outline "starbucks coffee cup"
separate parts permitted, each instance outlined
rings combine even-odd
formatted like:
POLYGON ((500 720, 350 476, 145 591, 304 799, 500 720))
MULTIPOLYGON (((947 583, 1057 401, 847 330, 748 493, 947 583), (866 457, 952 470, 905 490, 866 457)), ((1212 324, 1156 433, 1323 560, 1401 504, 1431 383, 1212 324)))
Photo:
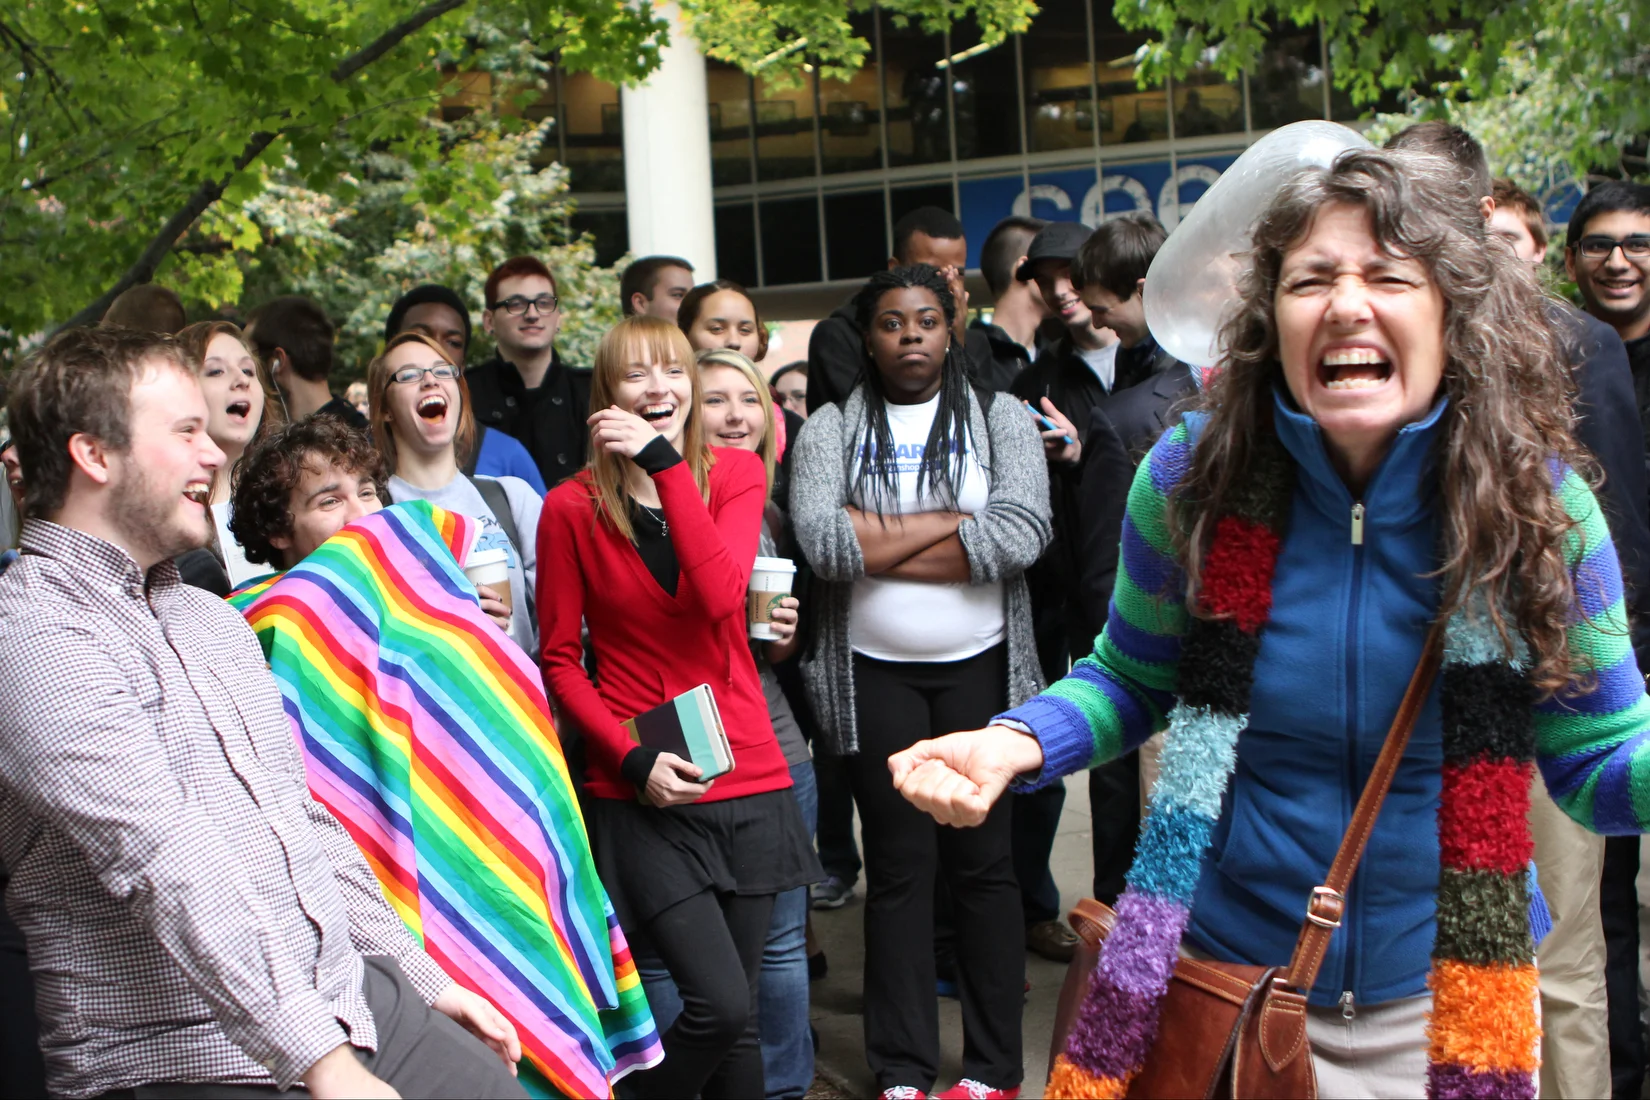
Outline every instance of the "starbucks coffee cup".
POLYGON ((752 639, 773 640, 777 637, 772 626, 772 612, 792 590, 796 569, 795 565, 790 559, 758 557, 755 562, 747 600, 749 635, 752 639))
POLYGON ((498 593, 500 601, 508 608, 513 608, 510 581, 508 552, 503 546, 477 550, 471 553, 464 567, 464 572, 475 586, 488 586, 498 593))

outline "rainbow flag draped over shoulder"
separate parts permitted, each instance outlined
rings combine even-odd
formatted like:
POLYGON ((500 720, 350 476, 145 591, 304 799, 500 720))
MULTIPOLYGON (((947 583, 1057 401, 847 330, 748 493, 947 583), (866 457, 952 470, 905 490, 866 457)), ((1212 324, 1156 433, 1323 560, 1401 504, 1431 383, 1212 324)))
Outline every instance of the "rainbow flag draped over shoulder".
POLYGON ((590 856, 588 839, 538 672, 526 655, 481 612, 472 586, 460 569, 478 530, 474 521, 423 502, 407 502, 352 523, 293 569, 252 583, 228 599, 247 618, 262 644, 305 756, 311 792, 344 824, 374 870, 389 901, 428 952, 456 981, 489 999, 514 1022, 523 1044, 521 1078, 531 1094, 610 1097, 612 1080, 662 1059, 660 1043, 633 960, 590 856))

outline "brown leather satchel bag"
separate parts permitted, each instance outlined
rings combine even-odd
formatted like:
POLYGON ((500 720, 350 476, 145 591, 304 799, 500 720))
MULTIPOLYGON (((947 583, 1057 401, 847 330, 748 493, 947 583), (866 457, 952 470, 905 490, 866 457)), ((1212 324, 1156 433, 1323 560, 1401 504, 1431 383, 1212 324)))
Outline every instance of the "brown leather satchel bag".
MULTIPOLYGON (((1441 655, 1441 629, 1434 626, 1324 884, 1313 889, 1291 962, 1282 968, 1180 958, 1162 1005, 1158 1034, 1141 1072, 1131 1081, 1126 1096, 1133 1098, 1237 1097, 1252 1098, 1316 1097, 1316 1081, 1306 1029, 1306 1004, 1332 934, 1340 924, 1345 907, 1345 895, 1437 671, 1441 655)), ((1116 913, 1099 901, 1084 898, 1067 917, 1081 940, 1059 996, 1049 1066, 1064 1049, 1099 957, 1100 946, 1116 921, 1116 913)))

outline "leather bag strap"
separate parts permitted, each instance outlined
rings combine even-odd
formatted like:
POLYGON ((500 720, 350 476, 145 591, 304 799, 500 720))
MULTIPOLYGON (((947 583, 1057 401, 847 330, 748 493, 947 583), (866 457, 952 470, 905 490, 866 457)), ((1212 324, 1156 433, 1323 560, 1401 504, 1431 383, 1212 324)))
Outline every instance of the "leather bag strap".
POLYGON ((1425 703, 1441 662, 1444 624, 1439 621, 1432 628, 1380 754, 1353 813, 1351 822, 1323 884, 1313 890, 1289 968, 1278 976, 1277 982, 1307 995, 1314 984, 1334 930, 1339 927, 1345 911, 1345 896, 1407 746, 1417 717, 1425 703))

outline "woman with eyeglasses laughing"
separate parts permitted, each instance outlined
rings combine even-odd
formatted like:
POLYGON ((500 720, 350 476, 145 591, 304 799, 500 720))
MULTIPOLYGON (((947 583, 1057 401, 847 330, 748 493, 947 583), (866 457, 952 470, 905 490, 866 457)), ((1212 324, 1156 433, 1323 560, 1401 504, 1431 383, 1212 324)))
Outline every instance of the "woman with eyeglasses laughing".
POLYGON ((464 372, 449 359, 449 350, 421 332, 404 332, 390 340, 385 351, 368 367, 369 415, 374 437, 391 470, 388 487, 392 502, 420 499, 480 521, 482 529, 475 550, 504 548, 509 564, 509 592, 478 586, 482 607, 527 653, 537 658, 536 628, 531 611, 536 583, 536 531, 543 502, 535 490, 519 477, 467 477, 461 468, 475 442, 476 428, 464 372))

